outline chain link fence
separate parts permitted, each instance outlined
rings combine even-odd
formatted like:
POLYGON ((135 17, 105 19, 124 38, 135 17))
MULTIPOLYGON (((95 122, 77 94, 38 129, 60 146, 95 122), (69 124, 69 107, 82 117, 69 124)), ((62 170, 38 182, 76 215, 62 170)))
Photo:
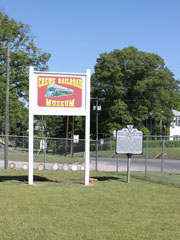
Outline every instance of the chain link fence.
MULTIPOLYGON (((45 169, 49 169, 56 168, 64 170, 84 170, 85 142, 84 138, 77 141, 69 138, 67 139, 62 138, 40 137, 34 137, 34 168, 42 170, 45 169), (56 164, 56 166, 53 165, 56 164)), ((8 136, 8 164, 9 168, 23 168, 28 169, 28 136, 8 136)), ((4 168, 4 156, 5 136, 1 134, 0 139, 0 168, 4 168)), ((95 151, 96 142, 92 140, 90 146, 91 152, 95 151)), ((90 169, 93 170, 93 162, 91 162, 90 169)))
MULTIPOLYGON (((177 137, 163 136, 144 136, 143 143, 143 155, 132 155, 130 167, 131 175, 132 176, 154 182, 166 184, 171 184, 180 187, 180 138, 176 136, 177 137)), ((95 169, 98 171, 115 171, 119 173, 126 174, 128 166, 127 155, 120 155, 116 154, 116 138, 110 138, 108 139, 104 139, 104 141, 99 140, 98 143, 97 155, 94 157, 95 165, 95 169)))
MULTIPOLYGON (((135 173, 140 172, 140 175, 147 177, 154 172, 180 173, 180 138, 175 138, 167 136, 144 136, 143 143, 143 155, 133 155, 131 158, 131 172, 135 173)), ((74 142, 73 139, 56 138, 45 137, 47 138, 35 137, 34 140, 34 166, 36 169, 40 165, 42 169, 52 169, 55 163, 57 169, 84 170, 84 159, 85 143, 84 139, 79 139, 79 142, 74 142)), ((90 170, 117 172, 124 172, 127 168, 127 155, 116 155, 116 138, 112 137, 112 138, 93 140, 90 141, 90 170)), ((8 136, 9 141, 8 146, 8 160, 9 167, 20 168, 26 165, 28 169, 27 161, 28 163, 28 136, 8 136)), ((4 149, 5 137, 3 134, 0 138, 0 167, 4 168, 4 149)))

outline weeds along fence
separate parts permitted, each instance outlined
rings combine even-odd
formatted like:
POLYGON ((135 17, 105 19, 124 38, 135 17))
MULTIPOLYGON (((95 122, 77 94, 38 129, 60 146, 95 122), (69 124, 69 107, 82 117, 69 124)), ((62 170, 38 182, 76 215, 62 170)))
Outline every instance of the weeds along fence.
MULTIPOLYGON (((175 138, 167 136, 144 136, 143 143, 143 155, 132 155, 132 170, 138 170, 145 171, 145 174, 150 171, 169 171, 166 164, 167 160, 180 160, 180 138, 175 138), (156 168, 151 167, 152 163, 156 164, 156 168)), ((54 163, 61 164, 79 164, 83 166, 84 162, 85 141, 81 138, 78 142, 74 142, 73 139, 55 138, 48 137, 44 138, 38 137, 34 137, 34 163, 41 163, 45 165, 54 163)), ((121 171, 126 169, 126 155, 116 155, 116 139, 112 137, 112 138, 99 139, 98 141, 92 139, 90 142, 91 169, 101 171, 121 171)), ((28 136, 8 136, 9 141, 8 144, 8 158, 9 162, 21 162, 28 163, 28 136)), ((5 135, 0 135, 0 159, 4 160, 4 151, 5 135)))
MULTIPOLYGON (((138 158, 143 159, 141 158, 154 159, 158 159, 163 157, 166 159, 180 159, 180 138, 175 140, 174 139, 173 137, 167 136, 144 136, 143 143, 143 154, 141 155, 134 155, 133 158, 138 158)), ((106 138, 98 141, 98 157, 115 157, 116 155, 116 139, 114 138, 106 138)), ((119 154, 119 158, 123 158, 126 156, 120 155, 119 154)))

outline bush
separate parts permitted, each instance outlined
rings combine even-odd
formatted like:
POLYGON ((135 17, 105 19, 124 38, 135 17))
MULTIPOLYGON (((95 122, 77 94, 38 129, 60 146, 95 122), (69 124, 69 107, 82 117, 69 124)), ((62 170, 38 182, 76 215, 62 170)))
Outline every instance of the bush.
POLYGON ((179 140, 175 140, 171 141, 170 140, 166 140, 165 142, 165 146, 168 147, 180 147, 180 141, 179 140))
POLYGON ((114 141, 109 142, 111 141, 104 143, 103 146, 103 150, 106 150, 104 151, 109 150, 114 150, 115 148, 116 142, 114 141))
POLYGON ((150 135, 150 133, 149 129, 143 126, 138 129, 141 131, 143 131, 144 135, 150 135))
MULTIPOLYGON (((153 148, 162 147, 163 141, 164 140, 149 140, 148 143, 148 148, 153 148)), ((176 147, 180 147, 180 141, 178 140, 172 140, 174 141, 169 140, 165 140, 165 147, 173 147, 171 148, 176 147)), ((146 147, 146 139, 143 143, 143 146, 146 147)))

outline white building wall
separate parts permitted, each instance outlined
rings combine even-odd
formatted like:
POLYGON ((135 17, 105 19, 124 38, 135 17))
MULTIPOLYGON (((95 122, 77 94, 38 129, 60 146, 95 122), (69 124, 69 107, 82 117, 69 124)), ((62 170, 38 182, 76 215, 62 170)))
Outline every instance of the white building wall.
POLYGON ((173 110, 173 111, 175 118, 174 116, 174 121, 175 122, 171 123, 170 130, 170 135, 171 139, 170 137, 171 140, 176 139, 180 139, 180 112, 179 112, 175 110, 173 110))

